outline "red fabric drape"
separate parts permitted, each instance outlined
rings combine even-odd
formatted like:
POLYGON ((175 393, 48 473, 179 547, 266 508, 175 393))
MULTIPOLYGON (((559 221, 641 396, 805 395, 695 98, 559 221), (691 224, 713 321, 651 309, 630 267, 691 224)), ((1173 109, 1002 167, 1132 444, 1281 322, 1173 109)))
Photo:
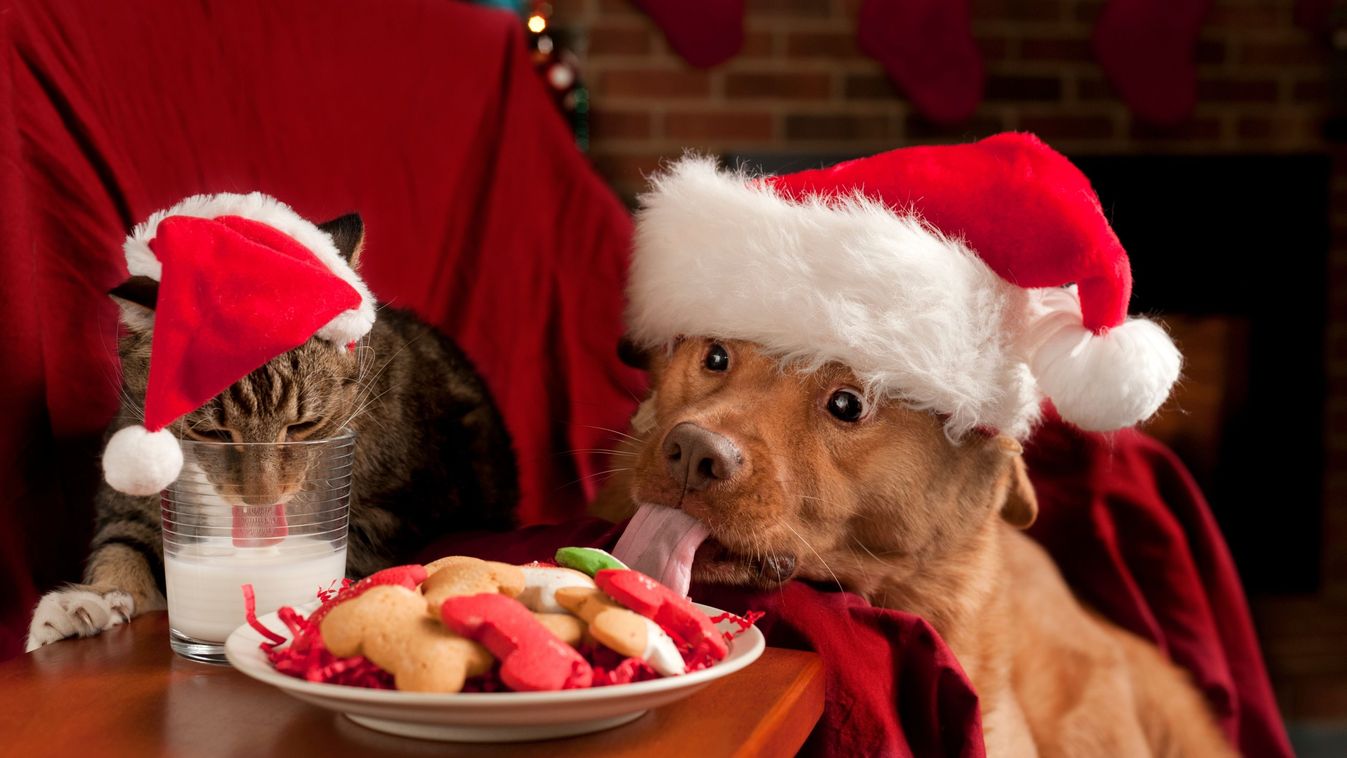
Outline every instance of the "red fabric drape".
POLYGON ((1068 583, 1082 599, 1121 626, 1159 645, 1177 662, 1190 670, 1226 729, 1246 756, 1288 756, 1292 754, 1270 685, 1236 569, 1206 501, 1189 472, 1173 452, 1139 431, 1126 430, 1110 435, 1087 434, 1063 424, 1054 416, 1037 432, 1026 449, 1026 461, 1042 506, 1040 516, 1030 533, 1052 553, 1068 583))
POLYGON ((15 653, 37 592, 77 577, 91 526, 99 437, 116 403, 115 310, 103 294, 125 276, 119 245, 132 224, 192 193, 263 190, 318 221, 358 209, 369 230, 363 272, 377 296, 393 305, 410 308, 457 339, 488 380, 513 435, 521 469, 524 522, 554 520, 577 514, 594 486, 602 449, 625 424, 641 379, 613 358, 621 326, 621 283, 631 228, 625 210, 587 165, 531 67, 517 17, 446 0, 224 1, 128 0, 0 1, 0 266, 0 303, 10 345, 0 393, 0 614, 0 658, 15 653))

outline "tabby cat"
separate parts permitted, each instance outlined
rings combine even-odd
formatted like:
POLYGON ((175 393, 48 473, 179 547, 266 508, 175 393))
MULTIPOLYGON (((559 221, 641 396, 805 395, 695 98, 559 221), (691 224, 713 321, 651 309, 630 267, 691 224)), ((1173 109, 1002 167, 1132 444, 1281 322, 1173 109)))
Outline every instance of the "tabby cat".
MULTIPOLYGON (((347 568, 350 575, 359 577, 408 559, 435 537, 454 530, 511 528, 518 489, 515 460, 505 425, 486 387, 466 356, 448 339, 407 312, 383 307, 369 335, 352 350, 339 350, 316 337, 266 364, 169 428, 180 438, 211 441, 274 442, 280 439, 321 439, 337 435, 345 425, 356 431, 347 568)), ((28 650, 66 637, 93 635, 146 611, 165 608, 159 496, 139 497, 120 493, 103 482, 96 504, 96 528, 82 583, 48 593, 39 602, 29 631, 28 650)), ((153 330, 156 283, 139 277, 112 291, 127 331, 119 346, 122 369, 122 405, 107 434, 141 421, 153 330)), ((321 225, 354 268, 363 242, 363 224, 354 214, 321 225)), ((285 479, 264 469, 230 497, 244 505, 278 502, 268 483, 285 479)))

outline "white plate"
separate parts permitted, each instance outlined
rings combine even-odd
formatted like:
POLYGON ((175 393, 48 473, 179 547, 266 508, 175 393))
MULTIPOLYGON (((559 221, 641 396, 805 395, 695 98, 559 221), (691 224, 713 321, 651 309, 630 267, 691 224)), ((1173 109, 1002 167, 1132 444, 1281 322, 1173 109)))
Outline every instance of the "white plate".
MULTIPOLYGON (((514 742, 572 736, 615 727, 637 719, 648 710, 685 698, 717 679, 746 667, 760 656, 766 645, 762 633, 753 626, 732 641, 728 657, 709 668, 688 674, 628 684, 553 692, 443 693, 413 693, 310 682, 275 672, 259 646, 264 637, 245 623, 230 635, 224 645, 229 662, 245 675, 277 687, 298 699, 344 714, 357 723, 376 730, 414 738, 466 742, 514 742)), ((286 629, 273 612, 259 618, 264 625, 288 638, 286 629)), ((698 607, 712 617, 722 611, 697 603, 698 607)), ((731 622, 722 622, 717 626, 724 632, 738 629, 731 622)))

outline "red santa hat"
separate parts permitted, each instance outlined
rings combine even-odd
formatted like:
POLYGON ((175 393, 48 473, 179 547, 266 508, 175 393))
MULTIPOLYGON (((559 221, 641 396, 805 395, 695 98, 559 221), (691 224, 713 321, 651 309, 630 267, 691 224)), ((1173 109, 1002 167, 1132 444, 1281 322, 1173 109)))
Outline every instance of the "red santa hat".
POLYGON ((835 361, 850 367, 872 395, 890 397, 945 416, 952 437, 982 427, 1020 438, 1028 435, 1046 395, 1065 419, 1089 430, 1112 430, 1145 420, 1163 404, 1180 371, 1181 356, 1163 328, 1151 320, 1126 316, 1132 283, 1129 262, 1088 181, 1072 163, 1030 134, 1005 133, 966 145, 905 148, 816 170, 756 179, 719 170, 711 159, 687 157, 656 178, 642 200, 628 290, 630 338, 648 347, 684 334, 749 340, 808 369, 835 361))
POLYGON ((341 350, 370 331, 376 315, 373 296, 327 234, 281 202, 260 193, 194 196, 155 214, 136 228, 123 245, 129 273, 159 281, 143 424, 121 429, 109 439, 102 461, 107 482, 117 490, 136 495, 155 494, 176 480, 184 461, 179 444, 167 427, 267 362, 317 336, 341 350))

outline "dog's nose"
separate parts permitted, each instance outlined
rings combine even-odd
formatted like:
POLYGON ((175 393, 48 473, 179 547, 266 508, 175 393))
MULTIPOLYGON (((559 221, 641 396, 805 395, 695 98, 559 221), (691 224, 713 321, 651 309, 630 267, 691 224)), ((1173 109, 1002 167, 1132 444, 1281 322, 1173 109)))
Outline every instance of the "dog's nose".
POLYGON ((666 436, 662 447, 670 475, 691 490, 701 490, 714 483, 731 478, 742 465, 742 455, 737 447, 728 437, 711 431, 690 422, 678 423, 666 436))

